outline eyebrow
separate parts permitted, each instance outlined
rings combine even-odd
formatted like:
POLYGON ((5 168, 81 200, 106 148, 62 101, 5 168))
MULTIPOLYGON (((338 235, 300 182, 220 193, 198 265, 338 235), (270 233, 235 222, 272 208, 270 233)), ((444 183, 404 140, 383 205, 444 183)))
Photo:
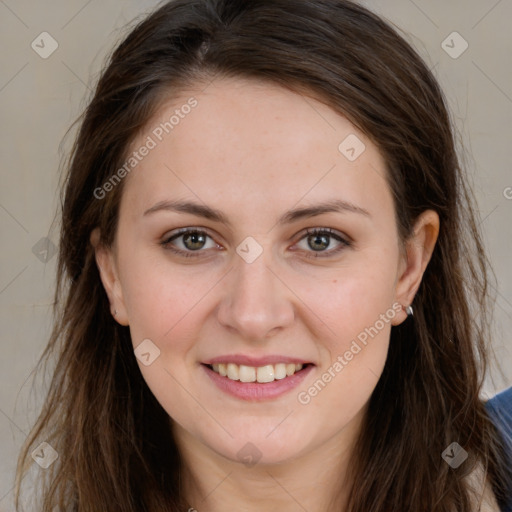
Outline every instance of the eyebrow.
MULTIPOLYGON (((279 218, 278 223, 280 225, 293 223, 301 219, 317 216, 326 213, 355 213, 371 218, 371 214, 365 209, 346 201, 337 199, 334 199, 323 203, 290 210, 286 212, 279 218)), ((222 211, 208 206, 188 201, 172 201, 167 200, 159 202, 144 212, 143 217, 161 211, 173 211, 183 213, 187 213, 208 219, 215 222, 221 223, 227 226, 231 226, 231 223, 222 211)))

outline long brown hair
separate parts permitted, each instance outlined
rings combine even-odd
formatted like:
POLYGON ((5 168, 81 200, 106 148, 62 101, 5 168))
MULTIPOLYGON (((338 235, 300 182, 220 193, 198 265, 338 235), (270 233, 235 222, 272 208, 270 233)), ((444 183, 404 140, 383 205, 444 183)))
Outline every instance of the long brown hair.
POLYGON ((490 321, 489 275, 473 206, 474 198, 456 155, 454 132, 443 94, 428 67, 388 23, 359 5, 347 0, 177 0, 166 3, 136 26, 111 55, 83 117, 70 158, 62 202, 62 220, 56 295, 56 324, 42 360, 56 361, 50 388, 40 416, 19 458, 17 497, 24 468, 31 462, 30 452, 41 440, 50 443, 61 456, 44 474, 42 510, 133 512, 187 510, 180 492, 180 456, 169 429, 169 418, 144 382, 134 356, 128 328, 112 320, 109 303, 98 274, 89 233, 99 226, 103 244, 110 245, 115 237, 123 181, 99 200, 94 192, 112 177, 124 163, 130 143, 144 129, 163 101, 192 85, 224 75, 265 80, 320 100, 350 120, 378 146, 387 164, 387 179, 394 198, 399 236, 405 242, 419 213, 433 208, 441 218, 438 242, 414 302, 414 319, 392 329, 387 363, 370 401, 352 467, 355 484, 350 493, 348 512, 421 511, 472 511, 472 497, 466 477, 480 462, 500 503, 506 498, 511 475, 504 462, 502 445, 479 397, 486 368, 490 321), (453 470, 440 455, 455 440, 470 454, 466 463, 453 470))

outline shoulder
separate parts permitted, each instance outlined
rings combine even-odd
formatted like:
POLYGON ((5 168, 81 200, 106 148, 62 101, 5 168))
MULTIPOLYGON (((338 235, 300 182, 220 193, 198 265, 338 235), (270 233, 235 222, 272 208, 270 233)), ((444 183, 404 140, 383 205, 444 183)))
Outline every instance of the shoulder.
MULTIPOLYGON (((507 451, 508 459, 512 466, 512 387, 509 387, 492 398, 485 403, 485 406, 491 420, 496 426, 502 437, 507 451)), ((512 512, 512 501, 503 508, 504 512, 512 512)))
POLYGON ((506 444, 508 446, 512 457, 512 387, 509 387, 492 398, 487 401, 485 405, 490 418, 502 434, 506 444))

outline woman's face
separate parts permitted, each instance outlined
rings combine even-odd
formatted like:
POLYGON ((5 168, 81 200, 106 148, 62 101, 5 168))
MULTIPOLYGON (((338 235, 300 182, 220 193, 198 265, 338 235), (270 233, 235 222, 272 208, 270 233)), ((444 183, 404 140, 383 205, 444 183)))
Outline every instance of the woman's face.
POLYGON ((128 324, 142 375, 157 399, 173 420, 175 436, 233 460, 273 463, 304 455, 355 431, 385 364, 391 327, 402 322, 406 316, 400 305, 409 306, 423 270, 420 255, 410 266, 401 255, 391 194, 385 179, 385 164, 375 145, 343 117, 321 103, 272 85, 237 79, 222 79, 183 94, 161 109, 130 147, 135 152, 123 190, 117 235, 112 251, 98 250, 98 262, 118 322, 128 324))

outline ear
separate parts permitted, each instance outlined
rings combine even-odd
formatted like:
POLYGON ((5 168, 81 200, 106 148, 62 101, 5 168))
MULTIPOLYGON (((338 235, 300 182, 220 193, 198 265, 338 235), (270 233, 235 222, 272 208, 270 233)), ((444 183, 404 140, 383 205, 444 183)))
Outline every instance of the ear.
POLYGON ((118 323, 125 326, 129 325, 126 309, 113 250, 101 243, 100 231, 98 227, 91 232, 90 239, 91 243, 94 247, 96 263, 100 274, 101 280, 107 294, 110 304, 112 314, 118 323))
POLYGON ((396 315, 392 321, 392 325, 398 325, 404 321, 407 316, 405 309, 407 306, 411 305, 423 278, 423 275, 432 255, 439 233, 439 215, 433 210, 426 210, 419 215, 415 223, 412 236, 405 242, 405 252, 400 261, 398 278, 395 293, 395 301, 402 304, 403 309, 401 313, 396 315))

